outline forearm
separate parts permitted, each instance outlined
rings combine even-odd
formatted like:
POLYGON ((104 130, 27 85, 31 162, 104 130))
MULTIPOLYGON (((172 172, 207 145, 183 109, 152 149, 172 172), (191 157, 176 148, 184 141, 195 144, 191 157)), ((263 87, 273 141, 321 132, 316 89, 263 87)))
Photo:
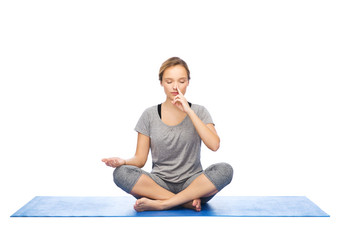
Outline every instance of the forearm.
POLYGON ((207 147, 213 151, 217 151, 220 145, 220 139, 216 132, 213 132, 196 114, 191 108, 187 113, 191 120, 194 126, 203 142, 207 147))
POLYGON ((125 159, 125 163, 122 165, 130 165, 135 166, 141 168, 145 165, 146 160, 145 160, 141 158, 136 155, 135 156, 129 159, 125 159))
POLYGON ((106 158, 102 159, 102 163, 103 162, 108 166, 115 168, 124 165, 132 165, 141 168, 144 166, 147 160, 148 155, 150 146, 150 139, 149 137, 139 133, 138 136, 138 140, 136 152, 134 156, 135 157, 133 157, 129 159, 122 159, 118 157, 106 158))

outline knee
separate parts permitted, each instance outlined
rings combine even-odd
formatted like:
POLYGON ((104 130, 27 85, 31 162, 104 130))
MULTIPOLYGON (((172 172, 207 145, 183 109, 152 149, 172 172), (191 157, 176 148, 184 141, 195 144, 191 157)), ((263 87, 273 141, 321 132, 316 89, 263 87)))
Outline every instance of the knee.
POLYGON ((126 170, 125 166, 120 166, 116 168, 115 169, 113 173, 113 178, 116 185, 120 185, 117 183, 123 182, 123 180, 122 180, 126 174, 126 170))
POLYGON ((231 183, 233 176, 233 169, 231 165, 227 163, 219 163, 219 171, 222 175, 225 178, 223 178, 225 186, 231 183))
POLYGON ((213 182, 218 191, 219 191, 229 184, 231 183, 233 176, 233 169, 231 165, 227 163, 217 163, 210 166, 210 167, 205 170, 205 173, 209 179, 213 182))
POLYGON ((113 176, 115 184, 120 188, 129 193, 134 183, 139 177, 141 174, 140 170, 138 167, 127 165, 123 165, 121 166, 116 168, 113 173, 113 176))

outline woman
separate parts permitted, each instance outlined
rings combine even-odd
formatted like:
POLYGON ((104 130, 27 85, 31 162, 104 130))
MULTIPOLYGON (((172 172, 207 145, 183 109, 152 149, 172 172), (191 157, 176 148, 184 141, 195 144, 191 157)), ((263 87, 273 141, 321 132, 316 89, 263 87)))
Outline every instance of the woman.
POLYGON ((201 140, 211 151, 217 151, 220 145, 220 139, 215 129, 211 116, 203 106, 189 103, 184 96, 190 81, 190 72, 186 63, 178 57, 173 57, 164 62, 160 68, 159 79, 166 95, 166 100, 161 104, 149 108, 144 111, 135 128, 138 133, 138 138, 135 156, 127 160, 116 157, 101 159, 106 165, 115 168, 114 174, 114 181, 118 187, 137 198, 134 208, 136 211, 159 210, 169 209, 179 205, 201 211, 201 204, 208 201, 223 188, 231 182, 233 174, 232 167, 226 163, 218 163, 212 165, 203 171, 200 160, 201 140), (145 164, 147 160, 149 149, 151 149, 153 163, 152 172, 148 173, 141 169, 145 164))

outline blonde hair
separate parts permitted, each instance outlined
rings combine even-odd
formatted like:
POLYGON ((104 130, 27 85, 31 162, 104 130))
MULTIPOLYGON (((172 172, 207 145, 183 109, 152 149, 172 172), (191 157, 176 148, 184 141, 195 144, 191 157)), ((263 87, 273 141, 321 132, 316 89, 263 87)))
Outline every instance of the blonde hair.
POLYGON ((178 57, 172 57, 167 60, 161 65, 159 73, 159 80, 162 81, 163 75, 165 70, 170 67, 174 66, 179 65, 183 66, 186 70, 188 76, 188 80, 190 80, 190 72, 188 66, 184 60, 183 60, 178 57))

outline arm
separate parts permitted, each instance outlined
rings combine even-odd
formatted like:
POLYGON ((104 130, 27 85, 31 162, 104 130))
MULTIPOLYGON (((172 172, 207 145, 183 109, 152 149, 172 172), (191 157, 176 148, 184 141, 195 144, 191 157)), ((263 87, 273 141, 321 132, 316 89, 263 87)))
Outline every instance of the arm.
POLYGON ((196 114, 189 106, 190 110, 187 113, 190 118, 191 119, 194 126, 203 142, 209 149, 213 151, 217 151, 219 149, 220 145, 220 139, 213 124, 205 124, 196 114))
POLYGON ((187 114, 190 118, 194 126, 203 142, 207 147, 213 151, 217 151, 220 145, 220 139, 213 124, 205 124, 196 114, 190 107, 187 101, 184 96, 178 88, 177 87, 179 95, 177 95, 172 103, 176 105, 180 110, 186 112, 187 114))
POLYGON ((102 159, 102 160, 106 165, 114 168, 118 167, 122 165, 132 165, 141 168, 144 166, 147 160, 150 147, 150 138, 147 136, 140 133, 138 133, 138 135, 137 146, 135 156, 129 159, 123 159, 116 157, 102 159))

